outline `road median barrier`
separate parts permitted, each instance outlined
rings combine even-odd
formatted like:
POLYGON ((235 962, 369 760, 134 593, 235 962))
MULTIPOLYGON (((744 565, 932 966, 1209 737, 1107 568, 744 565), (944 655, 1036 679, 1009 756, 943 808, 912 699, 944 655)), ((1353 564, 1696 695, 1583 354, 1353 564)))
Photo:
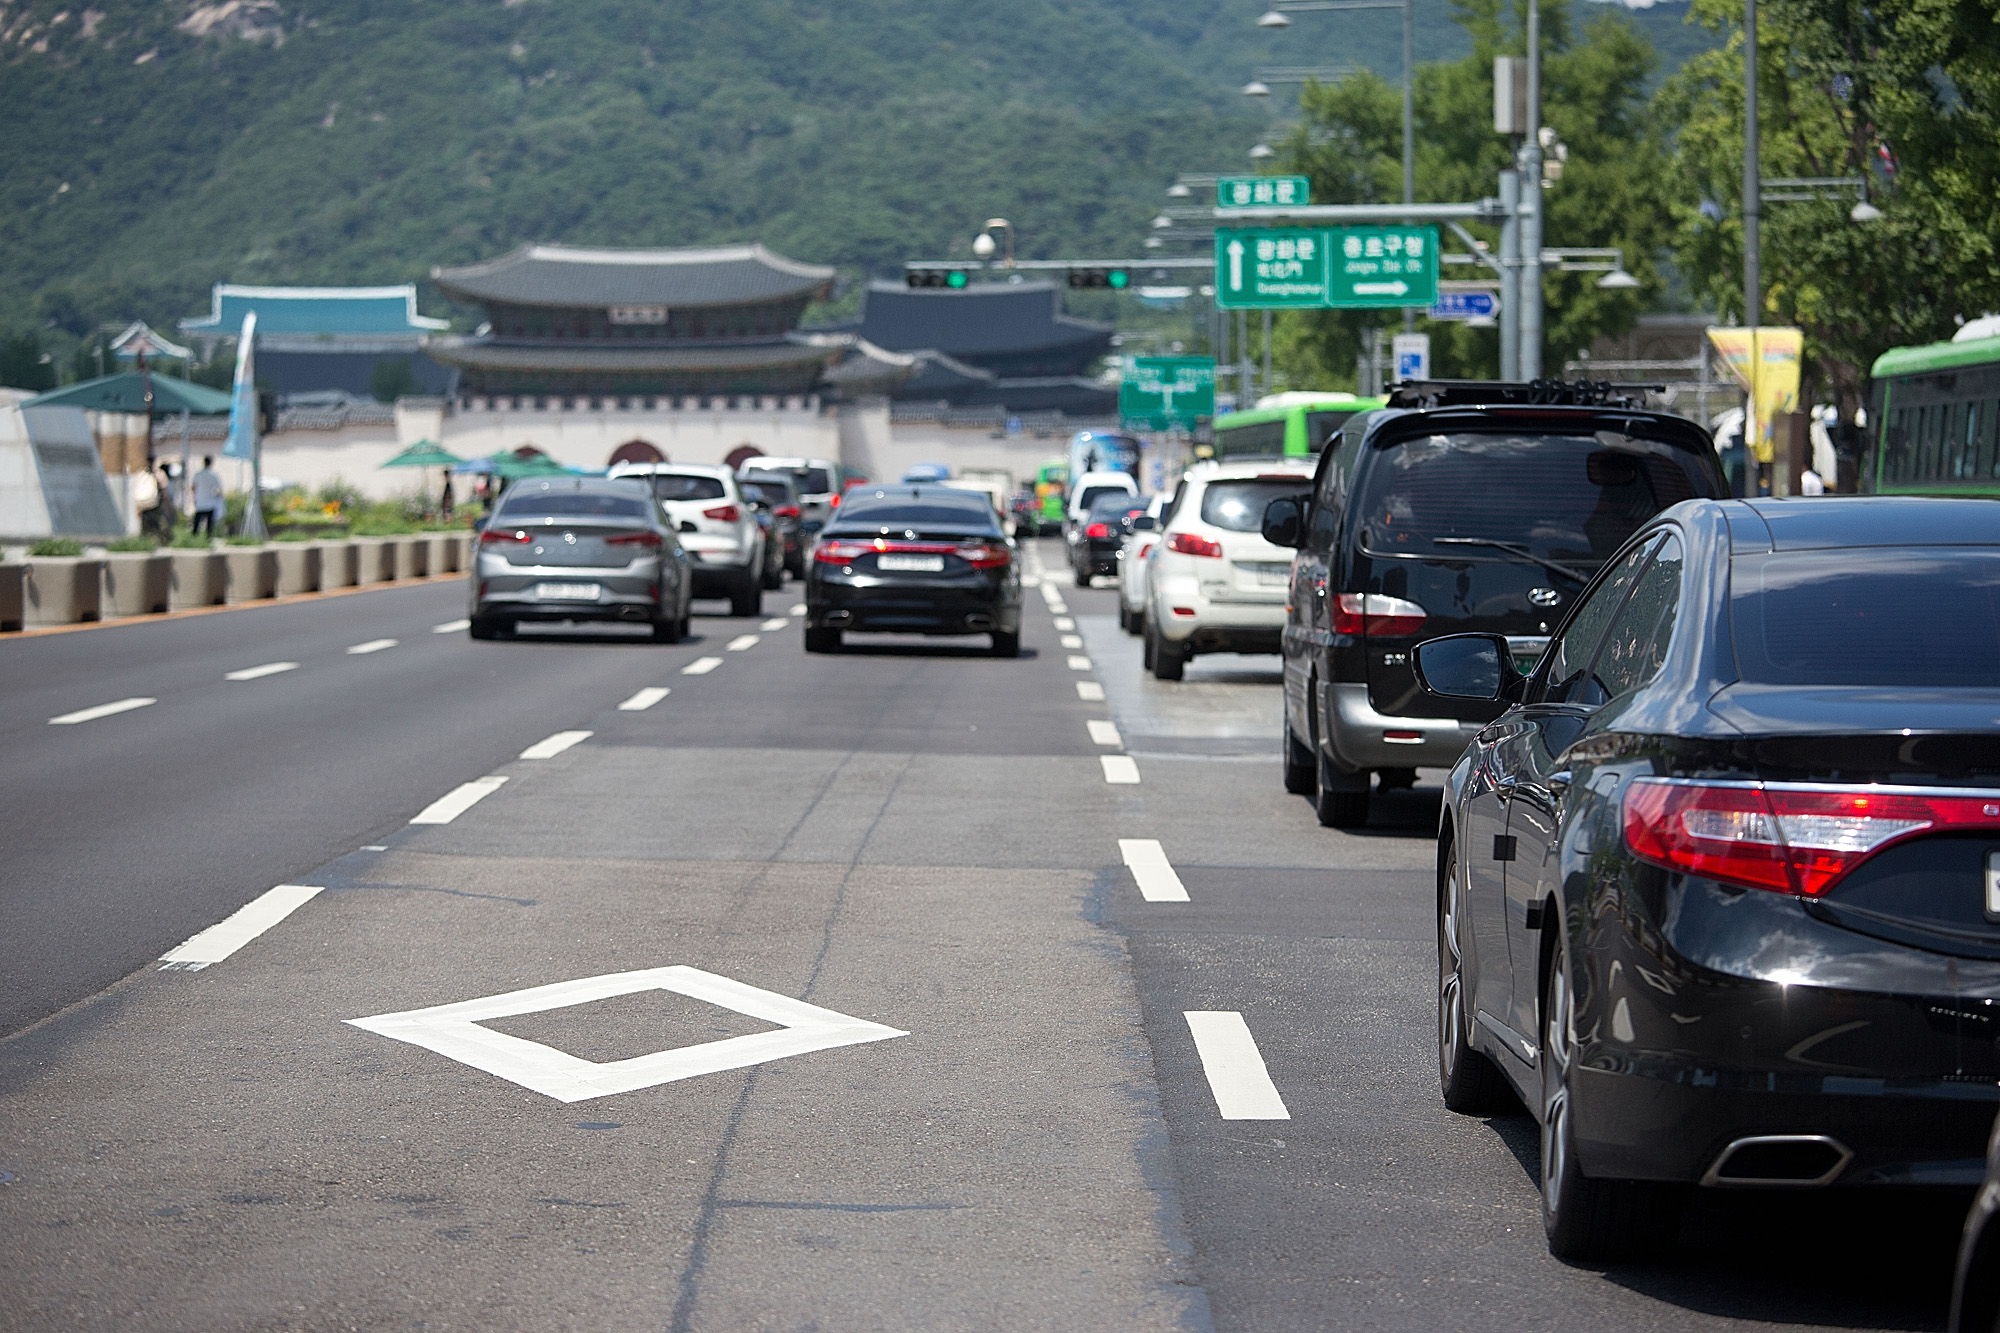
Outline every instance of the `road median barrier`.
POLYGON ((169 608, 172 595, 172 559, 167 551, 113 551, 106 553, 103 562, 101 610, 105 616, 125 617, 164 612, 169 608))
POLYGON ((321 558, 320 587, 325 590, 353 587, 360 583, 359 547, 352 538, 326 539, 317 543, 321 558))
POLYGON ((24 588, 25 624, 31 626, 63 625, 98 619, 101 613, 101 590, 104 560, 96 557, 31 556, 25 562, 24 588))
POLYGON ((354 541, 358 556, 357 584, 366 584, 395 581, 396 576, 396 551, 393 538, 375 537, 356 537, 354 541))
POLYGON ((325 555, 320 543, 312 542, 278 542, 273 547, 277 563, 276 596, 287 596, 322 591, 325 555))
POLYGON ((170 611, 221 604, 226 597, 226 573, 224 556, 217 550, 184 548, 171 550, 171 591, 169 605, 170 611))
POLYGON ((0 630, 17 631, 23 627, 24 607, 24 594, 23 583, 25 568, 21 564, 0 562, 0 630))
POLYGON ((224 553, 226 565, 225 601, 235 603, 267 599, 276 595, 278 555, 269 545, 227 547, 224 553))
POLYGON ((399 580, 428 577, 432 542, 428 535, 404 535, 393 539, 395 550, 395 578, 399 580))

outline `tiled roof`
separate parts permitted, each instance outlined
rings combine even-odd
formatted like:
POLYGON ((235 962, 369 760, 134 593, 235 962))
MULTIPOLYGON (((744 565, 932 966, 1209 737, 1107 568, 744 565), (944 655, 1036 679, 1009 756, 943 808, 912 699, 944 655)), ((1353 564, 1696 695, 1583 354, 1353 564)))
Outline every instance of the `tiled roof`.
POLYGON ((559 307, 608 307, 626 305, 655 305, 678 308, 738 305, 809 298, 828 286, 835 275, 833 268, 801 263, 774 254, 757 244, 689 249, 600 249, 530 244, 500 258, 478 264, 433 269, 432 276, 442 290, 455 297, 476 302, 559 307))
POLYGON ((335 338, 347 335, 402 335, 412 338, 450 327, 447 321, 417 315, 415 284, 378 287, 260 287, 216 283, 209 317, 180 320, 178 327, 189 335, 205 333, 232 337, 239 334, 246 312, 256 310, 260 335, 316 335, 335 338))
POLYGON ((1082 365, 1107 350, 1113 326, 1069 317, 1061 312, 1061 287, 1047 281, 1016 284, 980 283, 961 289, 910 289, 900 284, 880 282, 869 285, 860 322, 846 326, 877 345, 897 351, 936 349, 961 360, 980 365, 985 358, 1046 351, 1082 365))
POLYGON ((843 354, 843 347, 806 345, 782 342, 702 347, 670 347, 662 348, 607 346, 537 347, 472 343, 430 351, 435 360, 469 369, 561 373, 594 372, 621 374, 763 370, 830 362, 843 354))

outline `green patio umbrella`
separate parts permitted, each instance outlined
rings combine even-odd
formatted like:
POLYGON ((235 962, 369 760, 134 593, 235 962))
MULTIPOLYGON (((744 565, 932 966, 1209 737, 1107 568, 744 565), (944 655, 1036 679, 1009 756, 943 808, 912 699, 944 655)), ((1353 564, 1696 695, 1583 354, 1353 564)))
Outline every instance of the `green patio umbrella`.
POLYGON ((512 452, 503 452, 491 456, 488 460, 492 465, 493 472, 509 482, 532 477, 563 476, 576 475, 544 454, 535 453, 525 456, 512 452))
POLYGON ((426 440, 415 443, 382 464, 382 468, 401 467, 432 467, 455 468, 462 466, 465 461, 434 443, 426 440))
POLYGON ((187 412, 193 415, 227 415, 230 410, 230 394, 156 372, 141 372, 136 370, 117 373, 47 392, 25 402, 23 407, 63 405, 104 412, 141 413, 147 411, 145 381, 150 377, 153 395, 153 412, 156 418, 187 412))

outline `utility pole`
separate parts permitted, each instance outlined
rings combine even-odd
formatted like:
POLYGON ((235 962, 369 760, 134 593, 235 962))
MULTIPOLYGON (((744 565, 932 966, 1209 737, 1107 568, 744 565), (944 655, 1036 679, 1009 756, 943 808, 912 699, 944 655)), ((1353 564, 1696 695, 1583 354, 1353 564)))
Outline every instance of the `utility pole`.
POLYGON ((1758 404, 1761 361, 1758 338, 1762 310, 1760 237, 1761 197, 1757 75, 1758 71, 1757 0, 1745 0, 1744 52, 1745 136, 1743 190, 1745 322, 1750 331, 1749 381, 1751 389, 1744 416, 1746 487, 1750 495, 1758 494, 1760 486, 1749 478, 1762 468, 1757 449, 1762 443, 1758 404))
MULTIPOLYGON (((1414 123, 1413 53, 1414 45, 1413 0, 1403 0, 1402 13, 1403 97, 1402 101, 1403 203, 1414 204, 1414 123)), ((1415 332, 1417 311, 1413 308, 1404 308, 1403 318, 1405 332, 1415 332)))
POLYGON ((1504 381, 1520 380, 1521 226, 1521 174, 1516 168, 1499 173, 1499 197, 1503 212, 1500 240, 1500 379, 1504 381))
POLYGON ((1543 246, 1543 168, 1541 140, 1541 50, 1538 0, 1527 0, 1527 134, 1522 154, 1520 188, 1527 197, 1520 228, 1518 371, 1520 379, 1533 380, 1542 377, 1543 319, 1543 293, 1541 279, 1541 253, 1543 246))

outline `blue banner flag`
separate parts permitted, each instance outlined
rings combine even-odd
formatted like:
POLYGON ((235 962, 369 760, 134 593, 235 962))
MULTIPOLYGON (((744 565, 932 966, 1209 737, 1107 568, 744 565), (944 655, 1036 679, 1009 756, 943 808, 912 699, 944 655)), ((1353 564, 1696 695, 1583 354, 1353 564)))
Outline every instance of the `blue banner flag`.
POLYGON ((254 368, 254 343, 257 313, 252 309, 245 316, 239 340, 238 354, 231 396, 229 431, 223 450, 226 456, 248 461, 255 459, 258 436, 258 409, 254 368))

